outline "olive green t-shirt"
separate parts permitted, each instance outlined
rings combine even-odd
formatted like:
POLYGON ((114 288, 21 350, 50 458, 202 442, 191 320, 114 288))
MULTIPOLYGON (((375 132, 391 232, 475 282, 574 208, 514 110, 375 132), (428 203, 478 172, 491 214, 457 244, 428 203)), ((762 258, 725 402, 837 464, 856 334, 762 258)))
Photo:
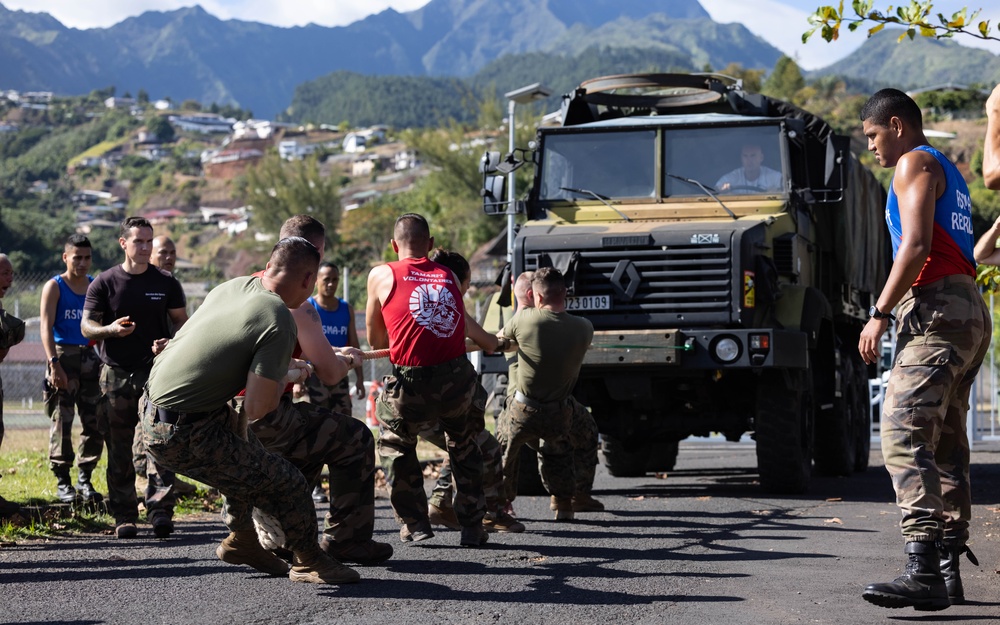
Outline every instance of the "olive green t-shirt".
POLYGON ((203 412, 217 409, 245 388, 248 373, 252 372, 270 380, 281 381, 287 373, 290 358, 297 339, 297 328, 291 313, 278 295, 265 289, 259 278, 241 277, 222 284, 211 291, 202 305, 181 328, 162 353, 155 358, 148 384, 148 398, 158 406, 181 412, 203 412))
POLYGON ((502 335, 518 342, 516 375, 511 376, 509 387, 539 402, 560 401, 569 396, 576 382, 584 357, 593 337, 593 325, 589 320, 563 312, 558 313, 538 308, 522 308, 505 324, 502 335))

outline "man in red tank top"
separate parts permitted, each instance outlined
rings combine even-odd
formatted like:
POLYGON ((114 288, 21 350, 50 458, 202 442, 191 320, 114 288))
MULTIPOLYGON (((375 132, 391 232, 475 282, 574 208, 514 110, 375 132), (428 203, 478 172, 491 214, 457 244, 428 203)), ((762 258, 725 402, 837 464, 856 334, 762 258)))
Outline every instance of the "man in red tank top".
POLYGON ((462 527, 461 545, 478 547, 488 539, 481 523, 485 512, 482 478, 482 455, 474 440, 476 430, 467 415, 476 387, 476 372, 465 354, 465 313, 461 291, 451 270, 426 258, 434 244, 424 217, 410 213, 397 218, 391 244, 400 260, 374 268, 369 275, 366 315, 367 337, 372 349, 389 348, 393 368, 376 403, 376 414, 381 426, 377 447, 388 485, 392 507, 403 524, 399 534, 403 542, 421 541, 432 537, 421 469, 416 454, 417 435, 438 425, 444 429, 457 487, 455 510, 462 527))

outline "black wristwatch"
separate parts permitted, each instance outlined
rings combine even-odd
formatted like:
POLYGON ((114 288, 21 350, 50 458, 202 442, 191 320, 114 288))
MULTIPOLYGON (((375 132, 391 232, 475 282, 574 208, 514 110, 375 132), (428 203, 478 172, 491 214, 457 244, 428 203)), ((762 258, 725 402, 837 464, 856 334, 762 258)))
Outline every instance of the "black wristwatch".
POLYGON ((51 364, 55 364, 59 362, 59 357, 57 356, 50 358, 49 361, 51 364))
POLYGON ((878 310, 877 306, 871 306, 869 310, 869 317, 876 319, 889 319, 895 321, 896 317, 890 313, 884 313, 878 310))

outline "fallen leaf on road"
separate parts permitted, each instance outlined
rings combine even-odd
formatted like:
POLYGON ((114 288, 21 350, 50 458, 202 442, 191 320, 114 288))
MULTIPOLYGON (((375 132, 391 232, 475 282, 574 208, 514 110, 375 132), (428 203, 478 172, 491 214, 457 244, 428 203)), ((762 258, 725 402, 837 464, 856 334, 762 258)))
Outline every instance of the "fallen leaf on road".
POLYGON ((641 501, 645 499, 645 497, 640 495, 641 496, 633 497, 629 497, 630 500, 637 501, 641 501))
POLYGON ((828 519, 824 521, 824 523, 833 524, 838 524, 843 525, 843 521, 839 518, 835 517, 834 518, 828 519))
POLYGON ((843 498, 837 497, 826 498, 826 502, 841 502, 843 498))
POLYGON ((762 516, 772 515, 772 511, 768 510, 753 510, 752 509, 751 514, 762 516))
POLYGON ((696 500, 701 501, 707 501, 713 498, 710 496, 700 496, 702 497, 697 497, 696 500))
POLYGON ((656 473, 655 474, 655 478, 658 479, 667 479, 668 477, 668 473, 664 472, 660 473, 660 472, 656 473))

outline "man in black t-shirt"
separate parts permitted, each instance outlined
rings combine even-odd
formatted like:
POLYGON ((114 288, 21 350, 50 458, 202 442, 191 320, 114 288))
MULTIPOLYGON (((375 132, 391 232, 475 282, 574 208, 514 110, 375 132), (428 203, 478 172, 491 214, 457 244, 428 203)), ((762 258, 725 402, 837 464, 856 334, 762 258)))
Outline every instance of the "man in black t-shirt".
MULTIPOLYGON (((135 491, 135 471, 132 461, 132 440, 138 417, 138 402, 148 377, 154 356, 163 350, 172 333, 170 323, 176 330, 187 320, 185 295, 177 279, 149 264, 153 235, 152 225, 143 218, 129 217, 122 222, 119 242, 125 253, 125 262, 101 273, 88 288, 81 327, 83 335, 89 339, 100 341, 99 353, 102 361, 101 386, 104 397, 104 434, 108 449, 107 473, 109 509, 115 520, 117 538, 131 538, 137 536, 138 503, 135 491)), ((150 462, 145 501, 147 516, 156 537, 166 537, 173 531, 172 516, 175 497, 173 490, 174 475, 150 462)))

